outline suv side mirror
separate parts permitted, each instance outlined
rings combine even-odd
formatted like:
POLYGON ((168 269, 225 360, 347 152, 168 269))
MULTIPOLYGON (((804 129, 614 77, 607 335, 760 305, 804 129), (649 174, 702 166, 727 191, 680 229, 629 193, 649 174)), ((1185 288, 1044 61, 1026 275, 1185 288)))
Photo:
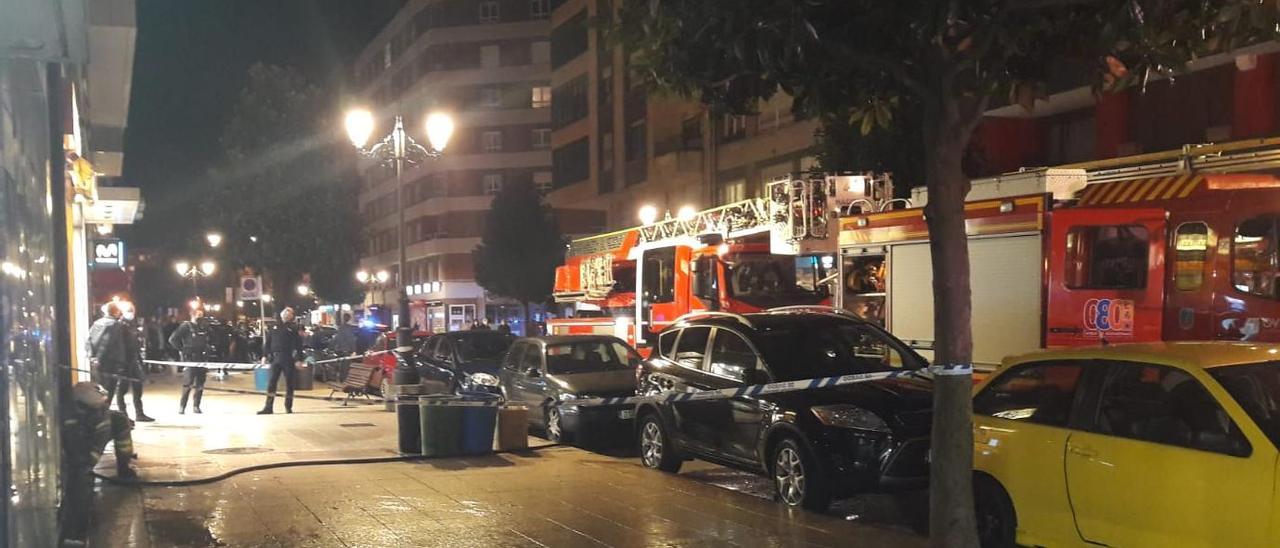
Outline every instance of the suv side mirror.
POLYGON ((750 369, 744 370, 741 375, 741 382, 745 385, 753 385, 766 383, 768 381, 767 376, 761 369, 750 369))
POLYGON ((529 378, 537 378, 541 376, 540 372, 537 368, 531 367, 524 371, 525 376, 529 378))

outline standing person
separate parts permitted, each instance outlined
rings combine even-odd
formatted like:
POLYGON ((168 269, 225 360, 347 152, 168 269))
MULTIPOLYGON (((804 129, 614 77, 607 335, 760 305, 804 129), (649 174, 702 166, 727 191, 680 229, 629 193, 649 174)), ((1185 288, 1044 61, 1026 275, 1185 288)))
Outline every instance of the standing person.
POLYGON ((145 376, 145 369, 142 363, 142 345, 139 336, 135 311, 131 303, 125 303, 123 307, 122 318, 125 334, 124 338, 126 359, 121 372, 122 377, 117 386, 116 396, 117 406, 120 412, 127 414, 125 395, 132 387, 132 399, 135 412, 135 420, 139 422, 153 422, 154 420, 143 412, 142 395, 145 376))
POLYGON ((296 371, 295 363, 302 358, 303 348, 297 325, 293 323, 295 313, 291 307, 287 307, 279 313, 281 322, 274 326, 268 331, 264 344, 264 351, 270 361, 270 378, 267 390, 268 394, 263 409, 258 412, 259 415, 273 414, 274 398, 280 377, 284 375, 286 384, 285 409, 286 413, 291 413, 294 394, 296 371))
MULTIPOLYGON (((338 328, 330 343, 330 349, 336 357, 352 356, 358 352, 358 340, 357 327, 352 320, 352 314, 343 311, 342 316, 343 323, 338 328)), ((338 381, 344 380, 350 365, 350 360, 337 361, 338 381)))
POLYGON ((114 301, 102 306, 103 316, 92 324, 89 331, 88 344, 93 359, 97 365, 97 375, 110 395, 116 388, 118 376, 124 370, 127 357, 125 342, 125 327, 120 320, 122 312, 120 305, 114 301))
MULTIPOLYGON (((212 357, 212 347, 210 335, 211 323, 205 316, 202 306, 192 309, 191 320, 184 322, 175 329, 168 341, 172 347, 178 349, 183 362, 206 362, 212 357)), ((200 405, 208 368, 201 366, 186 366, 184 372, 179 414, 185 414, 188 398, 194 388, 195 393, 192 408, 197 415, 202 413, 200 405)))

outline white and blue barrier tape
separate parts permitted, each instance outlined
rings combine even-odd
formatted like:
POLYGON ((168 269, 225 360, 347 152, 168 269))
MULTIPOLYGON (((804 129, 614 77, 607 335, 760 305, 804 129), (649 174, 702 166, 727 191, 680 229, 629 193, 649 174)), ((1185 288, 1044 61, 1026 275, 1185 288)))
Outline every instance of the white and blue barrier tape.
MULTIPOLYGON (((251 370, 269 366, 268 362, 216 362, 198 361, 142 360, 145 364, 166 365, 184 367, 203 368, 227 370, 251 370)), ((374 356, 392 352, 391 349, 366 353, 314 361, 303 361, 309 365, 315 365, 345 361, 358 360, 368 356, 374 356)))

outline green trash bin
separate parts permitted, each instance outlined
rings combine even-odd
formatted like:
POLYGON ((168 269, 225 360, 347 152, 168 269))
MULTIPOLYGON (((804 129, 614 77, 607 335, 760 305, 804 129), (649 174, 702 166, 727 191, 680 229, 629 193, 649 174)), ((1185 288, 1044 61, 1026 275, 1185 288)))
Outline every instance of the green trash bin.
POLYGON ((451 395, 420 397, 420 415, 422 455, 428 457, 438 457, 457 456, 462 453, 461 445, 463 413, 464 407, 439 405, 446 402, 457 401, 458 397, 451 395))

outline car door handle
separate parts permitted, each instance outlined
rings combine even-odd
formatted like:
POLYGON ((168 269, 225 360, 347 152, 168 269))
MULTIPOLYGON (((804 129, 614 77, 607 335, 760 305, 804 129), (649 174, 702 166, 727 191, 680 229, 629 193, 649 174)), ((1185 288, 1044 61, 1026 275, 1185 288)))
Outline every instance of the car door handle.
POLYGON ((1089 448, 1075 445, 1068 446, 1068 451, 1073 454, 1081 457, 1092 458, 1097 456, 1097 452, 1089 448))

